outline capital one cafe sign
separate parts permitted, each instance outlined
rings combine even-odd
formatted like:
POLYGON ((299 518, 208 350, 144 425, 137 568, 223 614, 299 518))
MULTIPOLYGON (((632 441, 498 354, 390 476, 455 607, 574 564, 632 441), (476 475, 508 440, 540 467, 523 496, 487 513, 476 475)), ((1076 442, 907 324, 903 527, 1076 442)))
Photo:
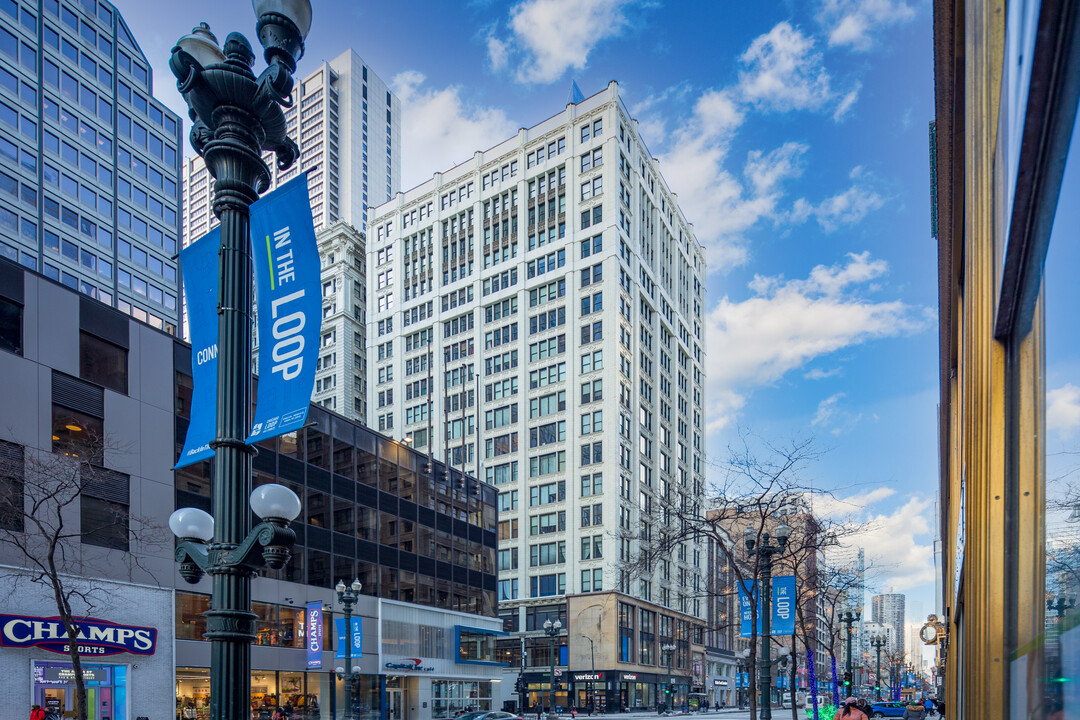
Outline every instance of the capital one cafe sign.
MULTIPOLYGON (((151 655, 155 653, 157 630, 153 628, 123 625, 100 619, 75 617, 77 628, 77 650, 80 655, 104 656, 127 652, 142 655, 151 655)), ((0 615, 0 646, 20 648, 37 647, 60 654, 69 654, 69 642, 67 632, 59 616, 44 618, 31 616, 9 615, 0 615)))

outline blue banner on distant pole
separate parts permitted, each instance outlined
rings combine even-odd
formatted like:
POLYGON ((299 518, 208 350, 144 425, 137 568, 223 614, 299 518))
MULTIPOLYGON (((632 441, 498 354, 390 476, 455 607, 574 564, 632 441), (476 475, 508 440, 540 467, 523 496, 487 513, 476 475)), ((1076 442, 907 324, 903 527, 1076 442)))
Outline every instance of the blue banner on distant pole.
POLYGON ((339 659, 344 659, 346 646, 351 643, 351 649, 350 651, 352 660, 359 660, 362 654, 362 618, 354 616, 349 619, 352 627, 351 637, 346 637, 345 618, 336 618, 335 623, 337 638, 337 648, 335 657, 339 659))
POLYGON ((318 355, 321 325, 321 267, 312 218, 306 172, 251 206, 251 233, 256 282, 259 341, 259 380, 257 404, 251 433, 245 442, 250 444, 298 429, 306 420, 315 378, 315 362, 318 355))
POLYGON ((214 457, 214 451, 209 445, 216 435, 218 323, 217 309, 218 295, 220 228, 216 228, 182 250, 179 255, 186 296, 189 332, 192 350, 193 389, 190 405, 190 418, 184 447, 175 467, 179 468, 214 457))
MULTIPOLYGON (((772 578, 772 593, 770 635, 774 636, 794 634, 796 589, 794 576, 780 576, 772 578)), ((752 616, 751 609, 751 596, 756 600, 757 610, 757 632, 753 634, 760 637, 762 628, 762 617, 760 595, 757 591, 756 580, 747 583, 738 582, 741 624, 740 629, 740 637, 750 637, 752 616)))
POLYGON ((323 632, 322 601, 307 602, 305 613, 305 630, 307 654, 307 669, 313 669, 322 668, 323 632))
MULTIPOLYGON (((755 581, 746 582, 738 581, 738 588, 741 622, 740 637, 751 637, 751 630, 753 618, 752 613, 751 598, 758 599, 758 595, 755 581)), ((761 626, 760 606, 760 602, 757 602, 757 624, 758 632, 752 634, 759 635, 761 626)))

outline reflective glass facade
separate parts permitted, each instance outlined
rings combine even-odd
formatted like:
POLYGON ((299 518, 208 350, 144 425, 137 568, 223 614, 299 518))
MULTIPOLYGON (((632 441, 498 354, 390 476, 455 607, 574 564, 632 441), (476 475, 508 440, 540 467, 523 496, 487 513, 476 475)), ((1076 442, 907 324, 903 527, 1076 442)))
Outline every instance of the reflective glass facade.
POLYGON ((0 205, 0 254, 173 334, 180 318, 176 259, 179 234, 180 120, 152 96, 151 67, 120 16, 110 4, 96 0, 24 2, 0 1, 0 205))

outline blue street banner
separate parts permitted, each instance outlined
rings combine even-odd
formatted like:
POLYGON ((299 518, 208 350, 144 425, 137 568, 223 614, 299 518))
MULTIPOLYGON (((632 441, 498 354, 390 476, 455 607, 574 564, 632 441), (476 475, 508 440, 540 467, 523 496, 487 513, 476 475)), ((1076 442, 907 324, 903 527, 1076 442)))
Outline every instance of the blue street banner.
POLYGON ((345 659, 345 648, 351 644, 350 654, 352 659, 359 660, 362 654, 362 617, 350 617, 350 623, 352 627, 351 638, 347 637, 346 633, 345 618, 336 618, 335 623, 337 638, 337 649, 335 657, 339 659, 345 659))
POLYGON ((323 632, 323 607, 320 601, 307 602, 305 613, 305 633, 307 653, 307 669, 313 669, 322 668, 323 632))
POLYGON ((321 325, 321 268, 310 205, 307 177, 305 173, 251 205, 251 230, 260 344, 258 399, 251 433, 245 441, 250 444, 298 429, 305 424, 315 379, 315 362, 318 354, 321 325))
POLYGON ((190 420, 183 450, 175 467, 179 468, 214 457, 214 450, 209 446, 216 433, 218 318, 217 312, 219 265, 220 228, 216 228, 184 249, 179 254, 186 297, 192 356, 193 391, 190 406, 190 420))
POLYGON ((795 599, 796 592, 795 575, 774 577, 772 581, 772 602, 771 635, 793 635, 795 630, 795 599))
MULTIPOLYGON (((770 636, 794 634, 795 606, 795 576, 779 576, 772 579, 772 592, 770 636)), ((751 597, 757 602, 757 631, 754 635, 761 636, 762 620, 761 603, 755 580, 748 582, 738 582, 741 626, 740 637, 751 637, 751 597)))

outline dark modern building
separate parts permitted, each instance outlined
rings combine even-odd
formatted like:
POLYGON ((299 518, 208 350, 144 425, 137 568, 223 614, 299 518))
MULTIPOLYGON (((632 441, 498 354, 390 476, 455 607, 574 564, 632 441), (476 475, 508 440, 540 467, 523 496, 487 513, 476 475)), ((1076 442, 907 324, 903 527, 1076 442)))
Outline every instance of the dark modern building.
MULTIPOLYGON (((27 580, 29 563, 16 542, 35 533, 33 503, 40 477, 77 471, 79 491, 65 510, 64 574, 71 587, 93 589, 95 602, 73 608, 104 636, 126 629, 154 638, 148 647, 120 647, 88 643, 83 661, 90 672, 94 717, 127 720, 138 716, 207 719, 210 645, 201 639, 210 592, 208 579, 191 586, 179 577, 166 520, 177 506, 212 507, 210 462, 172 471, 185 435, 192 395, 190 347, 169 335, 37 273, 0 259, 0 460, 0 478, 5 496, 19 499, 0 508, 0 586, 21 588, 0 602, 0 674, 25 680, 8 685, 12 706, 29 707, 32 702, 71 710, 74 690, 69 659, 49 638, 57 632, 48 619, 58 614, 50 592, 27 580)), ((339 611, 332 585, 358 577, 364 586, 354 613, 362 617, 364 639, 354 693, 359 717, 386 720, 449 718, 461 710, 491 708, 500 622, 495 615, 495 488, 453 471, 404 445, 314 405, 306 429, 259 445, 253 483, 282 482, 301 496, 304 510, 294 525, 298 539, 291 562, 282 571, 266 571, 252 584, 258 636, 252 655, 252 717, 260 720, 278 706, 289 707, 294 717, 327 719, 340 712, 344 695, 331 620, 339 611), (324 612, 323 652, 312 665, 305 642, 305 610, 313 605, 324 612)))

